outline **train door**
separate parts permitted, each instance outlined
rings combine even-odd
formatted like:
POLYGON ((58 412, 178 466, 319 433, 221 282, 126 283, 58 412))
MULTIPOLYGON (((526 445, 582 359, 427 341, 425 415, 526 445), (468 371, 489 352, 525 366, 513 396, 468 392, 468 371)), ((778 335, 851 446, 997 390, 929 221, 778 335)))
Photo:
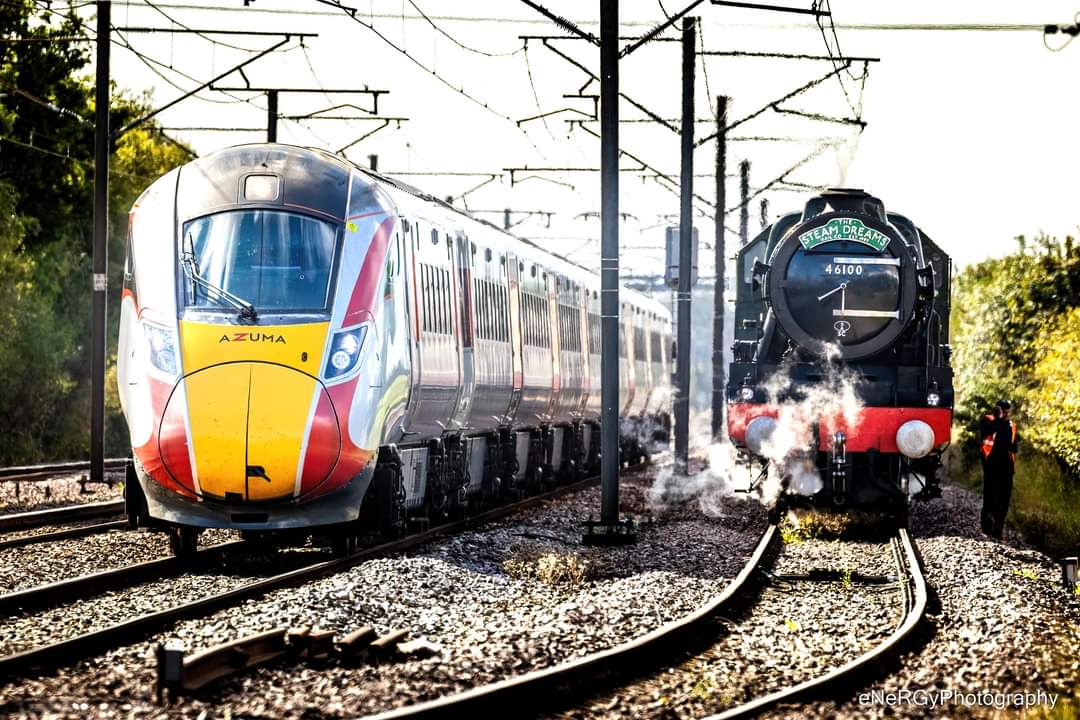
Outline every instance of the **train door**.
POLYGON ((505 266, 507 275, 505 280, 508 288, 508 300, 512 362, 512 393, 507 415, 508 420, 512 419, 516 413, 522 397, 524 377, 523 368, 523 351, 518 258, 513 254, 508 252, 505 259, 505 266))
POLYGON ((417 260, 417 228, 416 223, 402 217, 402 237, 401 241, 405 266, 407 318, 409 340, 408 344, 411 358, 411 367, 408 405, 402 424, 403 433, 411 431, 415 416, 420 404, 420 385, 422 374, 423 359, 420 350, 421 326, 421 302, 419 290, 419 270, 417 260))
POLYGON ((579 285, 575 289, 575 295, 578 314, 578 327, 581 364, 581 383, 582 391, 579 405, 575 410, 580 413, 584 413, 588 403, 591 386, 591 356, 589 340, 589 292, 587 288, 579 285))
POLYGON ((472 274, 472 256, 469 240, 463 235, 459 235, 454 242, 453 262, 457 301, 456 306, 459 319, 458 328, 460 367, 459 376, 460 380, 457 400, 452 418, 452 422, 460 427, 467 425, 474 395, 475 378, 473 321, 472 274))

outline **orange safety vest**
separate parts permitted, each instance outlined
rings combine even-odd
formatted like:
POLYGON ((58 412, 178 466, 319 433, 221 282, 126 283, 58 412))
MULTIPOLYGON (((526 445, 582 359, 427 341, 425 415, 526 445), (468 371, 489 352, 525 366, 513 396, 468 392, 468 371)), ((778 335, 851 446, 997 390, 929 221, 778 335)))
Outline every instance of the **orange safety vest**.
MULTIPOLYGON (((984 460, 989 458, 993 448, 996 433, 990 433, 983 438, 982 443, 980 447, 984 460)), ((1016 424, 1012 420, 1008 420, 1011 431, 1011 443, 1015 443, 1017 434, 1016 424)), ((995 420, 992 415, 985 415, 984 418, 992 422, 995 420)), ((1011 462, 1015 462, 1015 453, 1011 452, 1009 454, 1011 462)))

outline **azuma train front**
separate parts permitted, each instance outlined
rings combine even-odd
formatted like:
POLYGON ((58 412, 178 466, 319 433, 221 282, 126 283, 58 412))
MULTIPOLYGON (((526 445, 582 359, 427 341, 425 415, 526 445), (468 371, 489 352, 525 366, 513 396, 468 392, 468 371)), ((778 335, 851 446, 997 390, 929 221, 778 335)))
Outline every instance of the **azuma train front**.
POLYGON ((320 152, 273 145, 254 145, 228 149, 186 165, 157 180, 137 201, 130 215, 118 358, 119 397, 131 432, 134 477, 129 478, 129 510, 141 523, 193 528, 224 527, 267 530, 340 524, 356 520, 374 469, 374 461, 392 405, 382 402, 388 355, 380 345, 379 319, 386 250, 396 219, 390 201, 347 164, 320 152))

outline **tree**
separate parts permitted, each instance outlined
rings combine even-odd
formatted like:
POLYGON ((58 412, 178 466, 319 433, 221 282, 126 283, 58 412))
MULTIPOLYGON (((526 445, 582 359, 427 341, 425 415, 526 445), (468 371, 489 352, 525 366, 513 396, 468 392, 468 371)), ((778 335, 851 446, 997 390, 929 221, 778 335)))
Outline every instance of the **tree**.
MULTIPOLYGON (((6 419, 0 430, 0 463, 85 456, 88 446, 89 407, 90 245, 92 236, 93 86, 88 74, 89 54, 84 43, 60 42, 0 43, 0 263, 0 334, 0 415, 6 419)), ((157 177, 188 158, 190 152, 162 138, 159 127, 149 123, 115 140, 111 160, 109 271, 111 284, 109 328, 116 328, 127 211, 138 194, 157 177)), ((55 39, 82 36, 83 30, 78 17, 52 12, 29 0, 8 0, 0 4, 0 35, 11 38, 55 39)), ((114 92, 109 116, 113 129, 145 114, 147 101, 114 92)), ((124 423, 116 414, 115 384, 107 386, 111 441, 108 452, 123 452, 124 423)), ((111 363, 115 361, 115 332, 109 332, 111 363)))

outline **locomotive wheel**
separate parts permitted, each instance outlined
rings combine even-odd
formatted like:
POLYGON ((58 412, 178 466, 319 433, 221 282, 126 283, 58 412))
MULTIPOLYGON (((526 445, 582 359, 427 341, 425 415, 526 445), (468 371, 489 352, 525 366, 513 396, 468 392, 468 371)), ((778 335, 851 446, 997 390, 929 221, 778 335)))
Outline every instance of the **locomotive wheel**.
POLYGON ((198 548, 198 542, 199 530, 195 528, 183 527, 169 529, 169 536, 170 549, 175 557, 183 559, 189 559, 194 556, 198 548))

